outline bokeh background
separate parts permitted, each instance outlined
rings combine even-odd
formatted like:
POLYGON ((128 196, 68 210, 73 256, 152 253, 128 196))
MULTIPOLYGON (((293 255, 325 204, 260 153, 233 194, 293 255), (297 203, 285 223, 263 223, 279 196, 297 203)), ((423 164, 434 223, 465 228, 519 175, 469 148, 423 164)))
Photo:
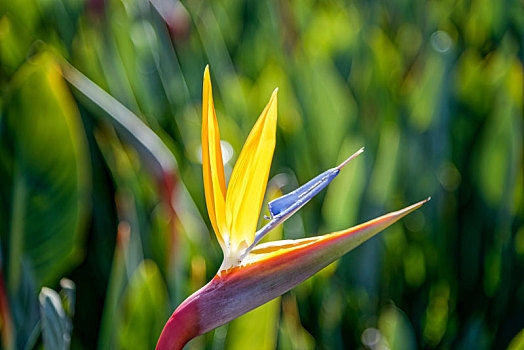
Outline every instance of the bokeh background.
POLYGON ((74 349, 153 348, 166 319, 182 300, 214 276, 222 257, 206 213, 200 160, 201 92, 204 66, 209 64, 228 175, 245 139, 275 87, 279 87, 279 115, 276 146, 266 201, 288 192, 365 145, 367 151, 350 164, 327 189, 271 235, 271 239, 306 237, 345 228, 431 196, 431 202, 280 298, 216 330, 191 341, 187 349, 497 349, 524 348, 524 200, 523 110, 524 2, 517 0, 334 1, 64 0, 0 0, 0 225, 1 243, 0 310, 3 349, 59 348, 70 338, 74 349))

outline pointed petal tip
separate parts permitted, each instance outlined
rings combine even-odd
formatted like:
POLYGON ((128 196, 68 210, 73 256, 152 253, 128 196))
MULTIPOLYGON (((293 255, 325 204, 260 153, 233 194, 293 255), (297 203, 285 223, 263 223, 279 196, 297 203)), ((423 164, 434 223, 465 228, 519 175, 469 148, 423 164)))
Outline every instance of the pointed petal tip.
POLYGON ((362 147, 356 152, 350 156, 344 161, 339 165, 335 168, 339 170, 340 170, 344 167, 353 159, 360 154, 364 152, 364 148, 366 147, 362 147))
POLYGON ((405 209, 412 208, 413 210, 416 209, 417 209, 431 200, 431 196, 430 196, 425 199, 414 204, 407 208, 405 209))
POLYGON ((277 102, 277 96, 279 88, 277 88, 279 87, 275 88, 270 98, 270 102, 269 103, 271 106, 277 102))
POLYGON ((204 76, 203 81, 204 79, 204 85, 209 84, 209 86, 211 81, 210 76, 209 69, 209 65, 210 64, 206 65, 204 72, 204 76))
MULTIPOLYGON (((274 108, 276 108, 278 97, 277 99, 278 88, 277 86, 273 92, 268 103, 268 108, 274 111, 275 111, 274 108)), ((276 114, 275 115, 276 117, 276 114)))

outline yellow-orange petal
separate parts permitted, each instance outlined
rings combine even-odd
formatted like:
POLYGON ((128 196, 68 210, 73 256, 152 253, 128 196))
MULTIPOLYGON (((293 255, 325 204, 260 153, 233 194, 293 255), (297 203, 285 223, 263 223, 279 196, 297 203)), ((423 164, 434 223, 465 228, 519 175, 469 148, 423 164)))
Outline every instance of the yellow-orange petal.
POLYGON ((211 82, 209 72, 209 66, 206 66, 204 74, 203 85, 202 114, 202 152, 203 174, 206 204, 210 220, 218 240, 225 254, 229 236, 226 224, 225 208, 226 188, 222 154, 220 143, 220 135, 213 102, 211 82))
POLYGON ((268 103, 250 133, 240 154, 231 176, 227 191, 226 204, 226 218, 230 234, 231 252, 234 254, 242 251, 253 243, 257 224, 265 192, 275 145, 276 137, 277 105, 277 89, 275 89, 268 103))

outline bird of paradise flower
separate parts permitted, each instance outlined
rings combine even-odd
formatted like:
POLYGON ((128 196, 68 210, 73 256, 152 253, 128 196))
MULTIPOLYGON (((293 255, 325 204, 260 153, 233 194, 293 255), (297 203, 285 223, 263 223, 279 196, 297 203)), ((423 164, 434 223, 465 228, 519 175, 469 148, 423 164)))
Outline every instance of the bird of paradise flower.
POLYGON ((427 202, 429 198, 398 211, 390 213, 349 229, 310 238, 287 240, 257 244, 267 233, 287 219, 330 183, 350 160, 363 152, 363 147, 337 167, 327 170, 294 191, 269 202, 270 222, 256 232, 256 227, 265 192, 276 139, 277 101, 277 88, 270 99, 249 135, 236 163, 226 188, 218 126, 213 101, 209 70, 207 66, 204 73, 202 116, 202 154, 204 186, 207 209, 212 226, 224 254, 223 262, 215 277, 206 285, 186 299, 174 312, 164 327, 157 344, 157 349, 180 349, 191 339, 222 325, 279 296, 313 275, 368 239, 427 202))

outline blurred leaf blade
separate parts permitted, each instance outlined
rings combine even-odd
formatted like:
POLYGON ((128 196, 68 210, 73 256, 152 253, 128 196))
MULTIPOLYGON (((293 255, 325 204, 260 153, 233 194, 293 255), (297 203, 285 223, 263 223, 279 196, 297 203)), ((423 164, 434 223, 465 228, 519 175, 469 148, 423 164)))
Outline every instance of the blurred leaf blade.
POLYGON ((63 80, 58 66, 50 54, 42 53, 30 63, 26 63, 15 76, 10 86, 11 94, 7 109, 8 125, 13 134, 15 154, 15 190, 13 194, 15 204, 13 213, 12 242, 17 242, 10 252, 9 261, 10 281, 14 283, 10 288, 16 290, 17 268, 26 254, 31 260, 37 281, 40 285, 57 281, 62 274, 80 261, 82 254, 81 244, 90 207, 89 196, 91 187, 90 176, 89 156, 79 114, 63 80), (61 144, 56 143, 55 139, 61 139, 61 144), (16 224, 20 219, 24 224, 16 224))
POLYGON ((176 161, 165 145, 158 136, 128 109, 69 64, 63 62, 64 77, 70 83, 84 96, 104 111, 111 119, 115 125, 136 148, 139 153, 143 154, 158 176, 160 176, 164 173, 173 173, 176 169, 176 161))
POLYGON ((164 320, 167 314, 167 295, 166 288, 159 271, 156 265, 151 260, 144 260, 132 276, 124 296, 122 307, 119 311, 120 322, 118 328, 115 334, 118 338, 118 347, 123 349, 152 348, 155 346, 163 326, 164 320))
POLYGON ((228 329, 227 346, 228 349, 239 350, 249 348, 255 350, 268 350, 275 349, 277 342, 277 332, 279 324, 278 319, 280 308, 280 304, 281 298, 279 297, 240 317, 236 320, 232 321, 228 329))

